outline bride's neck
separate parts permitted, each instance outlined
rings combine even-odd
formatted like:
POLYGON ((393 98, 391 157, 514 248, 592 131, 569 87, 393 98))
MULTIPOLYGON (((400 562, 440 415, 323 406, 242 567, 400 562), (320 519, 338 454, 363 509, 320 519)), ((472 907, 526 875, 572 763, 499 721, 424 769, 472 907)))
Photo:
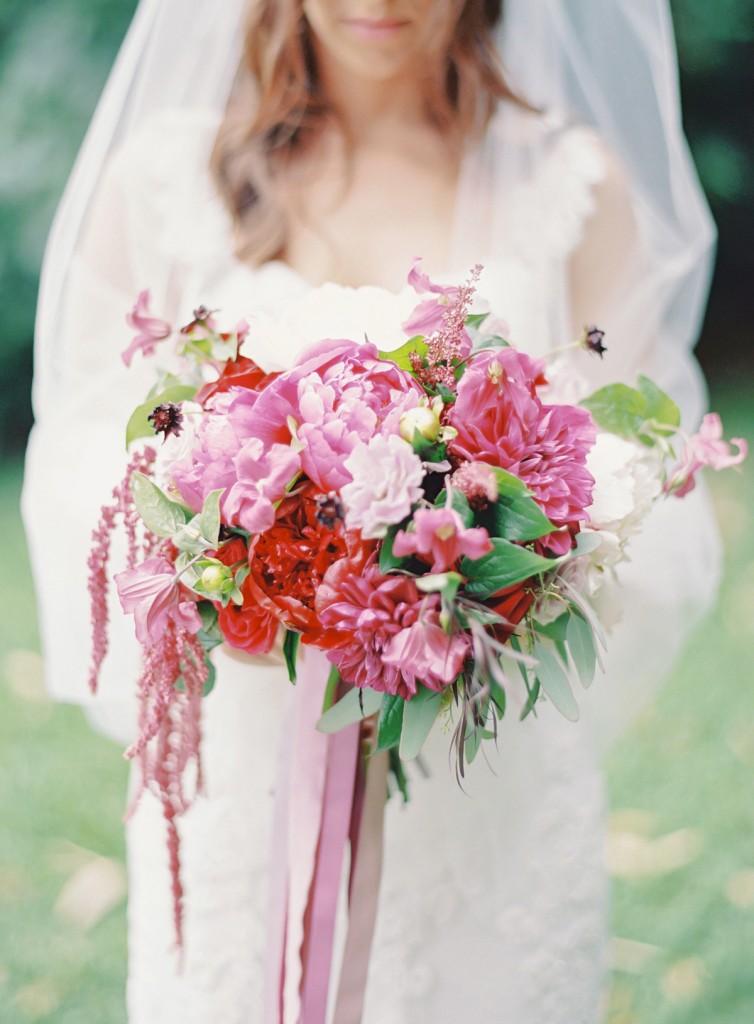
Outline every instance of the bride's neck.
POLYGON ((429 127, 422 87, 418 79, 404 76, 383 80, 373 80, 356 75, 343 67, 325 59, 318 62, 321 89, 335 112, 342 127, 353 144, 368 143, 398 132, 424 130, 429 127))

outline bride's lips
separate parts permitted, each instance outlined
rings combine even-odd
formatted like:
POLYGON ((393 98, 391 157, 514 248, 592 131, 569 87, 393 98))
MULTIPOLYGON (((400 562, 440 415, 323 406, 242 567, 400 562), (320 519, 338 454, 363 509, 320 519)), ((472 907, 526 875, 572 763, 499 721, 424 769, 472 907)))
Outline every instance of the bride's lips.
POLYGON ((358 36, 369 41, 378 41, 389 40, 395 37, 404 29, 410 25, 410 21, 402 19, 388 18, 371 19, 367 18, 346 19, 346 25, 358 36))

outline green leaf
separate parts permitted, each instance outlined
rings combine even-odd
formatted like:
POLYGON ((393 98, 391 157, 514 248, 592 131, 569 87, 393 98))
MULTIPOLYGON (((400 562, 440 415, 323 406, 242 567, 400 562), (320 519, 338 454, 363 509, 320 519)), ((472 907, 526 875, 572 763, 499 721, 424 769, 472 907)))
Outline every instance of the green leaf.
POLYGON ((176 384, 167 388, 160 393, 150 398, 135 409, 128 421, 126 429, 126 446, 128 447, 134 440, 145 437, 155 437, 156 433, 148 418, 157 406, 169 403, 179 403, 193 398, 198 390, 195 386, 176 384))
POLYGON ((638 381, 638 387, 646 402, 645 411, 645 419, 652 420, 659 424, 674 428, 679 427, 681 418, 680 410, 676 403, 650 379, 640 374, 638 381))
POLYGON ((316 727, 320 731, 328 734, 336 732, 350 724, 357 722, 379 711, 383 695, 367 687, 362 689, 354 687, 320 717, 316 727))
POLYGON ((203 696, 206 697, 211 693, 215 686, 216 682, 216 670, 214 665, 208 657, 205 661, 208 671, 208 675, 203 687, 203 696))
POLYGON ((481 746, 482 740, 484 737, 484 731, 482 727, 472 725, 465 736, 464 745, 464 753, 467 764, 473 763, 481 746))
POLYGON ((392 351, 380 351, 378 354, 380 359, 395 362, 399 367, 411 373, 413 369, 410 358, 410 355, 415 352, 419 354, 422 358, 427 355, 428 347, 424 340, 423 336, 419 335, 410 339, 399 348, 392 351))
POLYGON ((581 405, 588 409, 596 423, 605 430, 625 438, 636 437, 646 419, 647 400, 642 393, 622 383, 617 383, 603 387, 582 401, 581 405))
POLYGON ((405 701, 400 697, 396 695, 385 694, 381 703, 378 728, 377 751, 384 751, 398 746, 401 734, 405 701))
POLYGON ((379 569, 382 574, 386 574, 406 564, 406 558, 399 558, 393 555, 393 545, 395 537, 401 526, 399 525, 390 528, 380 547, 379 554, 379 569))
POLYGON ((479 515, 479 524, 485 527, 491 535, 514 541, 528 541, 537 539, 552 532, 555 527, 532 498, 525 494, 500 494, 495 504, 479 515))
POLYGON ((453 601, 463 581, 463 577, 454 572, 449 571, 442 573, 434 574, 418 577, 415 582, 418 590, 425 593, 433 593, 440 592, 448 603, 453 601))
POLYGON ((172 538, 177 531, 186 523, 187 513, 183 506, 170 500, 154 482, 142 473, 133 473, 130 486, 135 505, 140 516, 150 531, 160 537, 172 538))
POLYGON ((566 635, 566 642, 570 659, 583 686, 587 688, 592 684, 596 670, 597 652, 594 634, 590 625, 582 616, 575 612, 569 614, 566 635))
POLYGON ((507 697, 505 689, 490 675, 487 681, 490 691, 491 703, 496 714, 499 719, 503 718, 505 713, 507 702, 507 697))
MULTIPOLYGON (((521 721, 527 718, 533 712, 541 693, 541 685, 539 679, 535 678, 533 685, 529 686, 528 677, 525 677, 528 693, 528 698, 519 716, 521 721)), ((524 675, 526 671, 521 665, 521 670, 524 675)))
POLYGON ((461 572, 468 578, 464 589, 469 596, 485 598, 492 595, 514 584, 553 569, 553 560, 542 557, 528 549, 501 538, 492 538, 493 551, 473 561, 465 557, 461 563, 461 572))
POLYGON ((338 690, 341 680, 340 674, 337 666, 333 665, 330 670, 326 686, 322 709, 322 715, 335 705, 338 690))
POLYGON ((206 498, 200 516, 200 527, 203 537, 214 546, 218 545, 221 522, 220 507, 220 501, 224 489, 217 489, 209 493, 206 498))
POLYGON ((397 787, 403 798, 404 804, 409 802, 410 797, 407 777, 397 749, 392 747, 388 753, 389 763, 389 771, 393 776, 397 787))
POLYGON ((537 622, 535 625, 537 635, 546 637, 555 641, 562 641, 566 639, 567 633, 567 629, 570 618, 570 612, 566 610, 554 620, 544 625, 537 622))
MULTIPOLYGON (((464 524, 467 528, 472 526, 474 522, 474 513, 469 505, 468 500, 464 494, 456 488, 452 488, 451 506, 460 516, 464 524)), ((445 508, 447 505, 447 492, 444 488, 438 496, 434 503, 436 508, 445 508)))
POLYGON ((283 643, 283 652, 288 672, 289 679, 292 683, 296 683, 296 660, 300 639, 300 634, 286 628, 283 643))
POLYGON ((403 714, 403 724, 400 742, 400 755, 403 760, 411 760, 418 755, 441 709, 441 694, 419 685, 416 696, 405 702, 403 714))
POLYGON ((566 670, 554 651, 543 643, 536 641, 534 645, 533 655, 537 661, 536 674, 545 693, 559 712, 570 721, 577 721, 579 717, 579 709, 573 694, 566 670))

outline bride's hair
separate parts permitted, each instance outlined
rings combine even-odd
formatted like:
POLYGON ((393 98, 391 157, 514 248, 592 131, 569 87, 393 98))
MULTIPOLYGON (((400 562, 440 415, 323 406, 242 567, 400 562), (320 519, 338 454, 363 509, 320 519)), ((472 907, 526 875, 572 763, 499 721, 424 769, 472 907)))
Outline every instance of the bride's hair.
MULTIPOLYGON (((301 0, 252 0, 247 14, 243 54, 234 88, 212 152, 211 169, 236 226, 236 248, 239 258, 257 265, 282 253, 286 240, 286 221, 273 187, 275 172, 333 112, 320 90, 310 30, 301 10, 301 0)), ((458 19, 443 60, 436 62, 434 74, 425 81, 428 117, 447 135, 460 138, 484 131, 498 101, 503 98, 522 103, 505 81, 494 38, 494 28, 502 14, 503 0, 457 0, 458 19)))

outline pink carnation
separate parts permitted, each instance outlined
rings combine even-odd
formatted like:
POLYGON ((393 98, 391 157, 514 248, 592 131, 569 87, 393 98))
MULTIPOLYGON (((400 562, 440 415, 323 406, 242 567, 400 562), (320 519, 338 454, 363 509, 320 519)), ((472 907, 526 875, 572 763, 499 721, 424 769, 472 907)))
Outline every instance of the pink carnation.
POLYGON ((186 598, 188 592, 182 589, 176 577, 174 568, 168 560, 160 555, 148 559, 135 568, 114 575, 121 606, 126 614, 134 613, 137 639, 145 646, 157 644, 171 621, 191 633, 196 633, 201 627, 201 620, 194 601, 186 598))
POLYGON ((400 558, 415 553, 423 560, 431 562, 431 572, 438 573, 447 570, 463 556, 476 560, 493 549, 487 530, 481 527, 467 528, 457 511, 449 507, 416 510, 413 517, 415 532, 399 531, 394 541, 393 553, 400 558))
POLYGON ((413 578, 382 575, 372 560, 360 574, 339 574, 336 563, 325 577, 327 603, 318 608, 321 624, 342 635, 342 641, 326 653, 329 660, 336 665, 343 679, 360 687, 368 687, 409 699, 414 696, 420 683, 433 690, 439 690, 453 682, 461 671, 469 650, 468 638, 462 634, 448 636, 440 625, 441 600, 438 594, 420 596, 413 578))
POLYGON ((731 452, 730 444, 723 439, 722 424, 719 415, 715 413, 710 413, 704 416, 698 433, 691 437, 681 453, 680 463, 672 475, 666 489, 679 498, 690 492, 695 486, 695 475, 697 471, 706 466, 719 470, 739 464, 746 458, 748 451, 747 441, 741 438, 734 438, 730 440, 739 450, 735 453, 731 452))
POLYGON ((326 340, 308 348, 293 368, 276 379, 260 396, 255 412, 255 434, 268 445, 273 442, 288 444, 294 437, 301 446, 301 462, 304 473, 323 491, 338 490, 351 479, 343 462, 357 444, 366 442, 377 433, 397 433, 400 416, 408 409, 417 405, 422 392, 412 377, 390 361, 379 359, 377 349, 371 344, 358 345, 348 340, 326 340))
POLYGON ((140 293, 132 310, 126 316, 127 325, 138 332, 130 344, 122 353, 123 362, 129 368, 136 353, 140 351, 145 356, 152 355, 156 348, 156 343, 169 337, 172 332, 171 326, 167 321, 150 315, 149 306, 151 297, 149 290, 145 290, 140 293))
POLYGON ((421 461, 408 443, 395 434, 386 438, 379 436, 372 438, 368 444, 357 444, 345 462, 345 468, 353 479, 342 489, 341 496, 346 508, 346 523, 349 529, 359 529, 365 538, 380 538, 385 536, 389 526, 399 523, 409 515, 413 504, 421 498, 424 473, 421 461))
POLYGON ((586 457, 595 440, 595 429, 588 411, 568 405, 544 405, 535 391, 541 378, 541 363, 511 349, 479 353, 473 360, 458 385, 458 397, 449 414, 450 423, 459 433, 451 445, 463 458, 488 462, 511 472, 524 481, 547 516, 557 525, 571 524, 586 519, 585 509, 590 505, 594 480, 586 468, 586 457))

